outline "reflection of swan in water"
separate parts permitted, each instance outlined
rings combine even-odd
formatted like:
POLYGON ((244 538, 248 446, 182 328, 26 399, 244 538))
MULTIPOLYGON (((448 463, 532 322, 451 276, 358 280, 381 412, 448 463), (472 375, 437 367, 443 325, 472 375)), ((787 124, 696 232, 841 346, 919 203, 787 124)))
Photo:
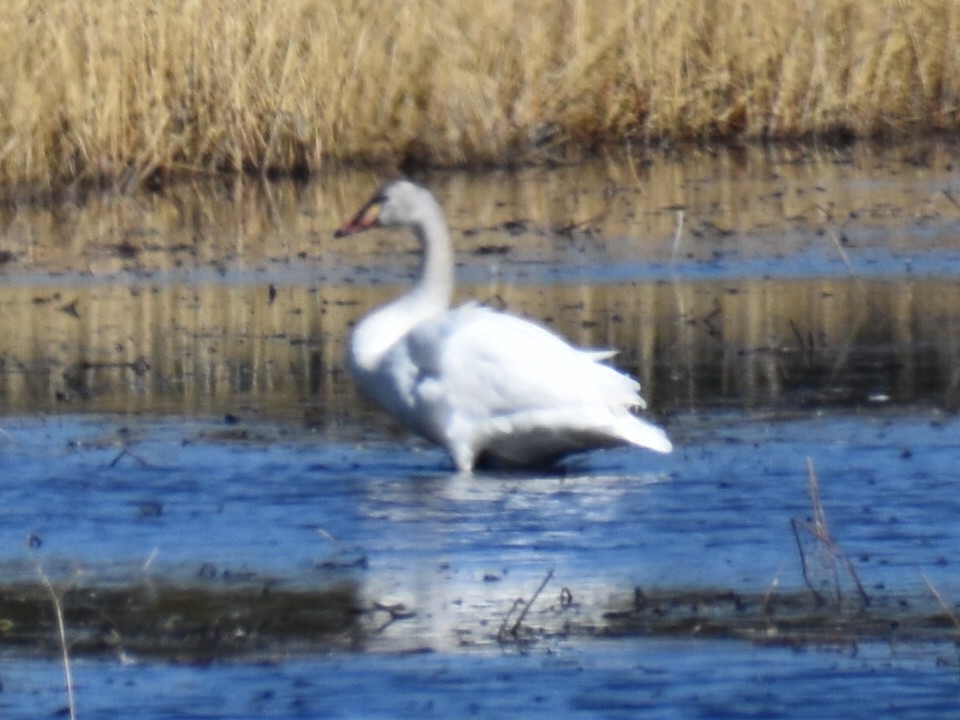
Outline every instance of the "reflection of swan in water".
POLYGON ((350 369, 361 391, 386 409, 403 424, 447 449, 459 470, 469 472, 478 462, 489 461, 508 466, 530 467, 547 465, 571 453, 628 443, 665 453, 673 448, 664 431, 631 413, 632 408, 645 406, 637 382, 601 362, 614 353, 577 349, 546 329, 532 322, 470 303, 450 310, 454 268, 452 245, 441 207, 429 190, 403 179, 386 184, 335 236, 342 237, 377 226, 410 227, 422 246, 421 276, 411 291, 362 319, 353 333, 349 354, 350 369))

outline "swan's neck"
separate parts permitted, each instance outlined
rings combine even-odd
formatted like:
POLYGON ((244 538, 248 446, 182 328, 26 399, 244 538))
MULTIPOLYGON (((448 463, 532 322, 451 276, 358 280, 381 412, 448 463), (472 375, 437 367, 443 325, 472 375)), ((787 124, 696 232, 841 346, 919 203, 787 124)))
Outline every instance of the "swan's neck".
POLYGON ((439 211, 430 220, 413 226, 413 232, 421 247, 421 263, 418 281, 404 298, 416 298, 416 302, 432 315, 449 309, 453 292, 454 276, 454 261, 452 247, 447 226, 439 211))
POLYGON ((452 299, 454 276, 454 258, 448 229, 440 209, 437 205, 412 227, 414 234, 421 246, 421 264, 418 280, 407 293, 366 316, 355 328, 351 342, 350 359, 354 369, 367 372, 375 371, 389 350, 417 325, 448 310, 452 299))

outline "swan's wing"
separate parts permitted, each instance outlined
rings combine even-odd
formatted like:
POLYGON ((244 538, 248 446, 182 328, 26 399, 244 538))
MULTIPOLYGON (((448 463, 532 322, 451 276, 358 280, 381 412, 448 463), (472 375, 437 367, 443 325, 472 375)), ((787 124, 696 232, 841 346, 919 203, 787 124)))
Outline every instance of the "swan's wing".
POLYGON ((436 381, 444 393, 462 407, 471 407, 484 414, 494 415, 519 409, 579 404, 602 404, 628 407, 645 405, 639 394, 639 383, 608 366, 597 362, 612 356, 608 351, 583 350, 576 348, 545 328, 520 318, 480 307, 466 306, 418 327, 408 337, 410 356, 419 369, 422 380, 436 381))
POLYGON ((643 405, 638 382, 597 361, 608 357, 607 353, 576 349, 542 326, 517 317, 474 306, 463 307, 420 325, 407 336, 406 352, 418 370, 415 392, 423 414, 431 416, 448 438, 447 446, 456 457, 458 443, 477 451, 495 438, 514 437, 509 442, 544 442, 543 454, 548 455, 554 445, 557 454, 615 438, 635 442, 627 434, 637 428, 619 429, 618 423, 640 424, 652 429, 653 438, 640 444, 665 450, 669 443, 661 430, 630 415, 627 408, 643 405))

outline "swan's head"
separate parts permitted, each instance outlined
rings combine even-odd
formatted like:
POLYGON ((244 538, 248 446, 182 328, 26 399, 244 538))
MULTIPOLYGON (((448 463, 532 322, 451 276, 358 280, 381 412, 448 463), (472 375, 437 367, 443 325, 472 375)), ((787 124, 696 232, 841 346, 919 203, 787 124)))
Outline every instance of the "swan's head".
POLYGON ((397 227, 421 225, 433 217, 442 216, 438 203, 429 190, 408 180, 400 179, 384 185, 361 209, 352 219, 342 225, 335 233, 335 237, 342 237, 364 231, 373 227, 397 227))

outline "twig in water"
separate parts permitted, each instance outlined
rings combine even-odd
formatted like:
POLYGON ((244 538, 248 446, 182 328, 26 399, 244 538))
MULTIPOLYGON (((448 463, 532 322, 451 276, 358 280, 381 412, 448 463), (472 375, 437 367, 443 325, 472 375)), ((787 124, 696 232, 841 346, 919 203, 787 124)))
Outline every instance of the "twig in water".
POLYGON ((870 605, 870 599, 860 581, 852 562, 829 532, 821 499, 818 480, 814 468, 812 459, 808 457, 807 461, 809 490, 813 512, 813 521, 812 525, 793 518, 791 524, 800 557, 802 573, 805 581, 820 606, 826 604, 824 597, 815 587, 811 579, 805 551, 800 537, 799 528, 803 528, 809 533, 825 548, 829 551, 830 566, 838 604, 842 604, 842 598, 840 578, 836 560, 842 561, 858 592, 864 606, 870 605))
POLYGON ((760 610, 769 623, 769 605, 774 593, 780 584, 780 577, 783 570, 783 566, 781 566, 776 573, 764 594, 760 606, 760 610))
POLYGON ((116 466, 123 457, 129 457, 139 463, 141 467, 152 468, 153 466, 150 462, 129 451, 128 449, 124 448, 119 453, 109 464, 108 467, 112 468, 116 466))
POLYGON ((960 203, 955 197, 952 190, 948 189, 944 189, 942 192, 947 199, 960 211, 960 203))
POLYGON ((76 720, 77 717, 74 686, 63 612, 60 598, 42 567, 38 563, 37 570, 40 578, 51 596, 57 620, 65 675, 68 704, 68 715, 71 720, 76 720))
POLYGON ((502 643, 506 641, 505 637, 507 633, 507 625, 518 607, 525 605, 525 601, 521 598, 516 598, 513 603, 510 609, 505 616, 497 633, 497 640, 502 643))
POLYGON ((373 630, 374 634, 378 634, 384 631, 395 622, 412 618, 416 616, 416 612, 409 610, 401 603, 390 605, 378 602, 374 602, 371 608, 368 612, 371 614, 379 612, 384 612, 388 614, 388 619, 373 630))
POLYGON ((141 572, 146 572, 149 570, 159 553, 159 547, 154 547, 150 554, 144 562, 141 567, 141 572))
POLYGON ((526 602, 521 599, 516 599, 511 609, 507 614, 498 632, 497 637, 499 641, 503 642, 506 631, 506 627, 514 611, 518 606, 523 605, 523 608, 517 618, 508 632, 514 639, 518 636, 521 625, 527 614, 547 584, 554 574, 554 570, 552 567, 547 573, 543 580, 529 601, 526 602))
POLYGON ((316 529, 317 534, 324 538, 336 547, 338 551, 345 552, 346 550, 346 546, 328 531, 318 526, 316 529))
MULTIPOLYGON (((827 231, 837 250, 850 276, 857 282, 858 286, 862 286, 860 278, 855 272, 850 262, 849 258, 837 233, 833 227, 828 227, 827 231)), ((830 210, 818 204, 813 206, 822 213, 825 221, 829 223, 832 219, 830 210)))
POLYGON ((798 327, 793 319, 789 319, 788 322, 799 346, 807 367, 811 367, 814 354, 814 345, 812 336, 808 336, 809 342, 803 336, 798 327))
POLYGON ((835 245, 847 270, 852 277, 859 282, 859 278, 853 269, 848 256, 842 245, 842 244, 835 230, 831 228, 829 234, 835 245))
POLYGON ((677 210, 677 226, 671 252, 671 265, 675 262, 682 238, 684 219, 684 210, 677 210))
POLYGON ((628 165, 633 175, 635 181, 641 194, 646 198, 647 194, 644 188, 636 168, 635 162, 632 153, 632 147, 628 138, 626 146, 628 165))
POLYGON ((807 456, 808 483, 809 491, 814 513, 814 527, 817 536, 821 539, 829 539, 830 536, 822 503, 818 479, 815 472, 812 459, 807 456))
POLYGON ((802 526, 809 530, 811 529, 795 518, 791 518, 791 526, 795 539, 801 564, 802 573, 804 580, 814 597, 818 606, 826 605, 826 601, 814 585, 810 578, 806 557, 800 537, 799 528, 802 526))
POLYGON ((923 580, 944 611, 947 616, 955 627, 960 631, 960 620, 938 590, 924 573, 921 570, 920 575, 923 580))

